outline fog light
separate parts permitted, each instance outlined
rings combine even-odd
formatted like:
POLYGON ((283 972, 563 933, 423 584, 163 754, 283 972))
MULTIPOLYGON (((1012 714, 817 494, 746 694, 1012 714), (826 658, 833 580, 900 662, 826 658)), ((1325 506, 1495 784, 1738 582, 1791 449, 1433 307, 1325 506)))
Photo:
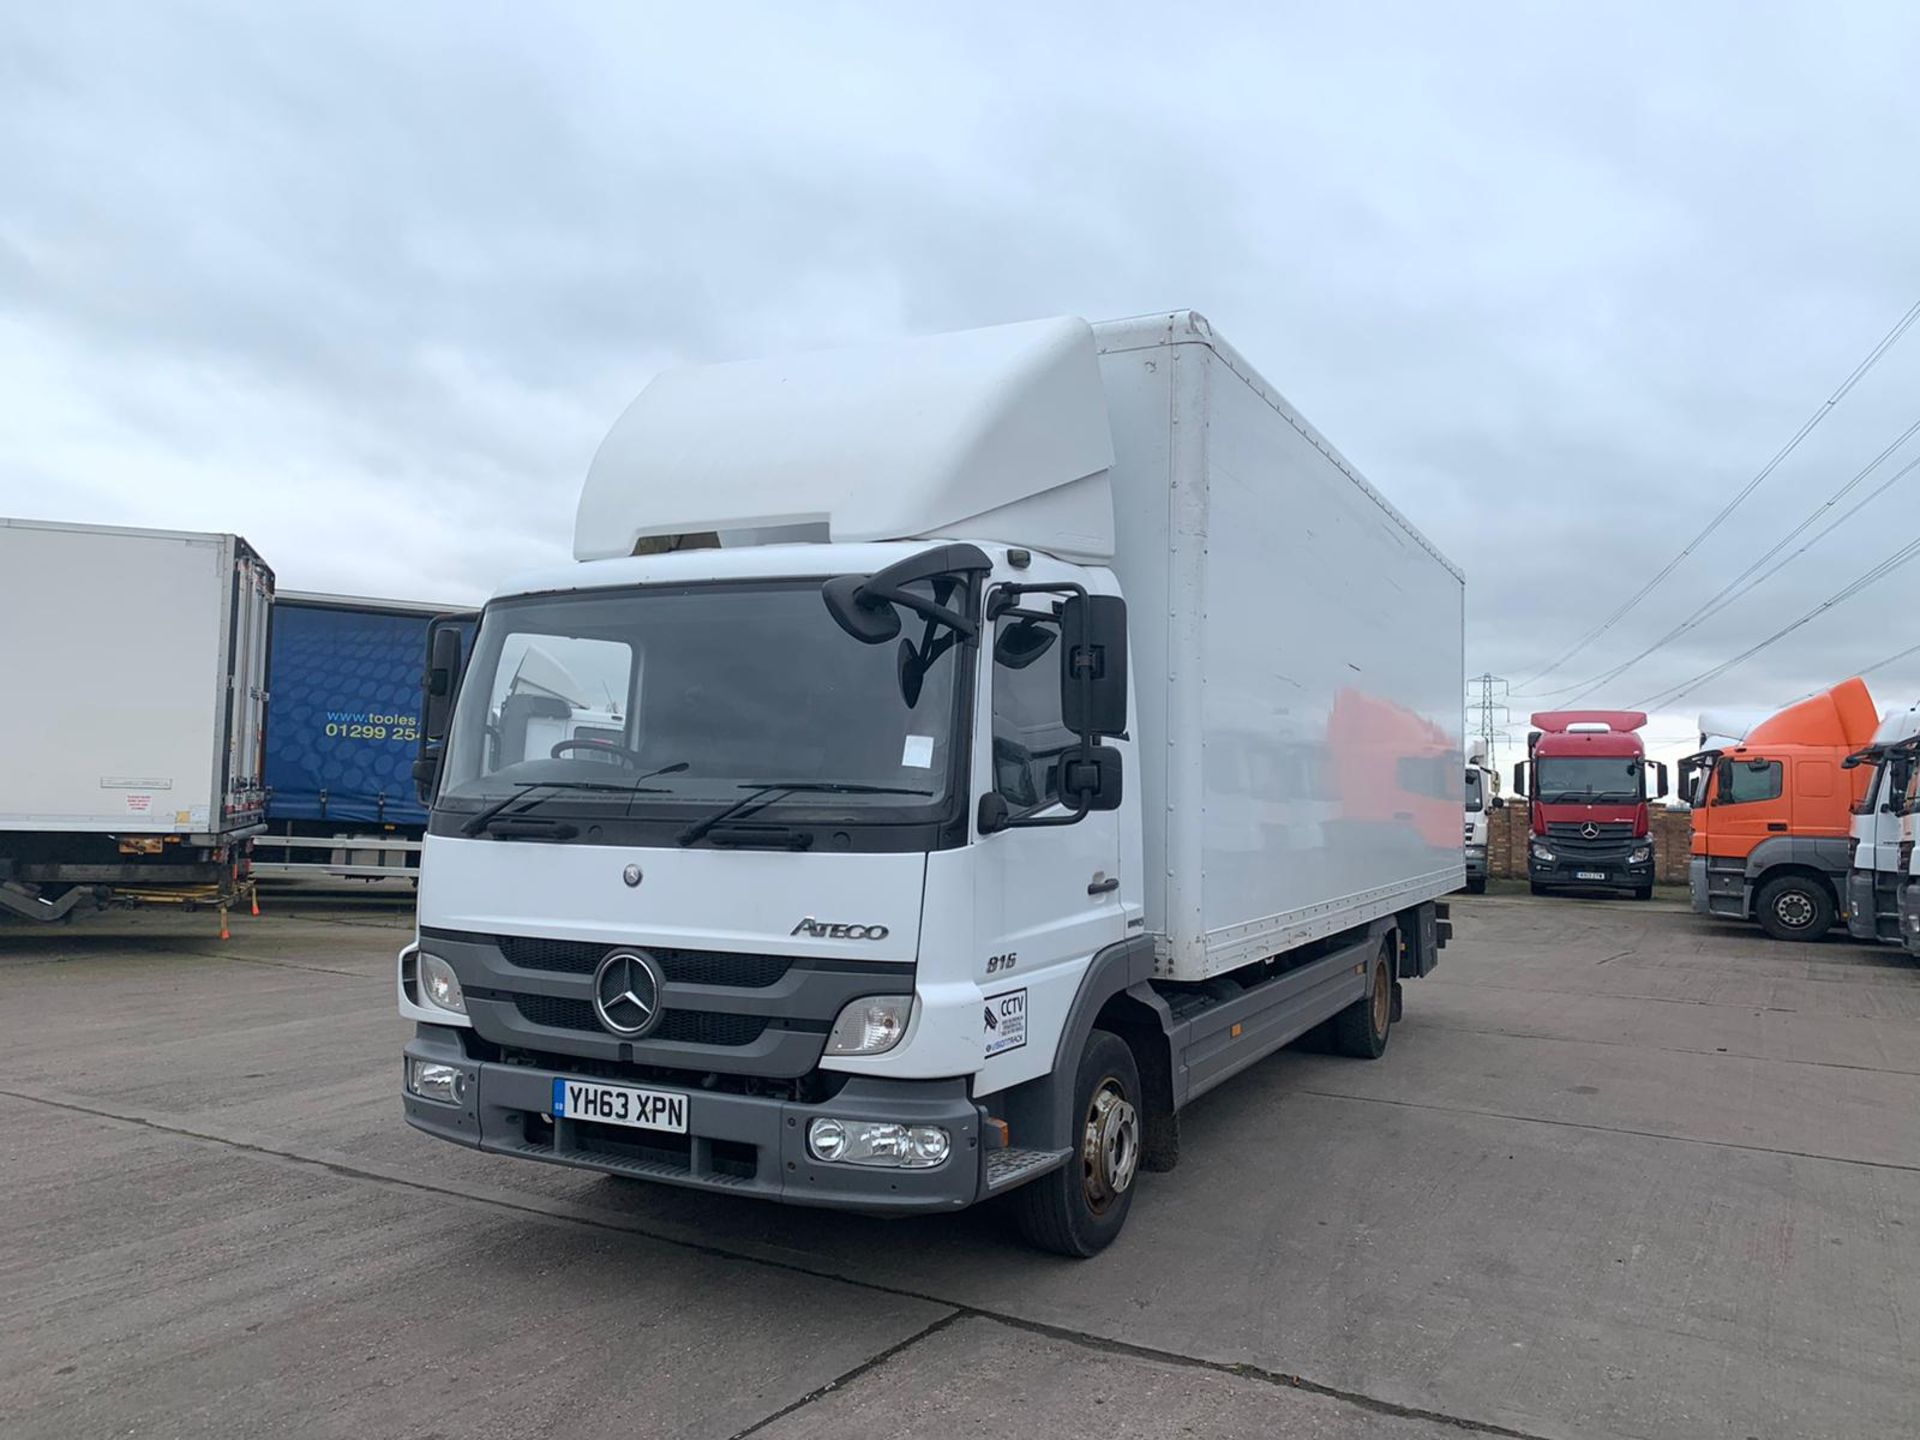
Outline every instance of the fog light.
POLYGON ((883 1053, 895 1047, 904 1035, 911 1009, 912 996, 876 996, 855 1000, 843 1009, 831 1029, 825 1051, 827 1055, 873 1055, 883 1053))
POLYGON ((418 957, 420 982, 423 998, 430 1004, 451 1012, 465 1015, 467 1011, 460 983, 451 966, 441 957, 423 952, 418 957))
POLYGON ((459 1104, 464 1100, 467 1084, 465 1072, 455 1066, 409 1058, 408 1063, 408 1088, 416 1097, 447 1104, 459 1104))
POLYGON ((807 1141, 812 1157, 823 1162, 910 1169, 934 1168, 946 1162, 951 1152, 951 1138, 947 1130, 938 1126, 847 1120, 824 1117, 810 1122, 807 1141))

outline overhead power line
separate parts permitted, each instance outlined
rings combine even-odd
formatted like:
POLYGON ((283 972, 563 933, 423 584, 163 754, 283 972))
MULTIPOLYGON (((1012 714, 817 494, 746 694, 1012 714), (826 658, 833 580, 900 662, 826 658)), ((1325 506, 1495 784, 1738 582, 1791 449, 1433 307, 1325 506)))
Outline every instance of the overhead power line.
POLYGON ((1664 708, 1676 702, 1703 684, 1717 678, 1821 615, 1850 599, 1916 558, 1920 558, 1920 538, 1910 541, 1800 617, 1734 657, 1686 680, 1635 703, 1634 709, 1664 708))
POLYGON ((1920 644, 1916 644, 1876 662, 1857 672, 1862 677, 1888 667, 1912 656, 1920 654, 1920 644))
POLYGON ((1777 564, 1763 570, 1773 558, 1855 488, 1920 429, 1920 420, 1916 420, 1897 438, 1763 554, 1676 625, 1636 655, 1585 682, 1544 692, 1542 698, 1579 692, 1569 704, 1575 703, 1615 680, 1642 661, 1738 601, 1792 563, 1920 465, 1920 457, 1911 460, 1814 537, 1777 564))
POLYGON ((1920 318, 1920 301, 1916 301, 1893 327, 1854 368, 1844 380, 1755 475, 1733 497, 1659 572, 1553 662, 1520 682, 1524 688, 1558 669, 1625 617, 1691 555, 1776 470, 1920 318))

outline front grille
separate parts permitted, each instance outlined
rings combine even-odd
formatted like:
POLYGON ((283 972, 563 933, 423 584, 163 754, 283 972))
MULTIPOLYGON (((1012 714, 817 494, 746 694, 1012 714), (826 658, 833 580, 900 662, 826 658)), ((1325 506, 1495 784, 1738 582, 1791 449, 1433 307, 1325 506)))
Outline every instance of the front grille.
POLYGON ((1587 822, 1548 822, 1546 838, 1548 846, 1557 853, 1571 858, 1615 856, 1630 848, 1636 839, 1632 822, 1595 822, 1596 835, 1590 838, 1583 834, 1587 822))
MULTIPOLYGON (((665 1010, 659 1023, 642 1039, 737 1048, 758 1040, 770 1023, 766 1017, 675 1009, 665 1010)), ((589 1001, 518 993, 512 997, 515 1007, 528 1022, 548 1028, 608 1034, 589 1001)))
MULTIPOLYGON (((767 988, 782 979, 794 963, 793 957, 647 947, 637 947, 659 962, 665 979, 672 983, 767 988)), ((514 936, 491 936, 507 962, 517 968, 555 973, 592 974, 607 955, 622 947, 601 942, 586 942, 514 936)))

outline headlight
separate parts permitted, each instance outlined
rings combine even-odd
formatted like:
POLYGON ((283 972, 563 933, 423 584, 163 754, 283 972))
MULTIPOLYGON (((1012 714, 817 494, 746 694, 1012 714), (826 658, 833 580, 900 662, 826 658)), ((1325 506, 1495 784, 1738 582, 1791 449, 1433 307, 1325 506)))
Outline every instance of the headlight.
POLYGON ((1650 847, 1643 846, 1632 851, 1629 856, 1629 863, 1638 864, 1644 863, 1651 859, 1652 852, 1650 847))
POLYGON ((409 1058, 407 1066, 407 1089, 420 1098, 450 1104, 458 1104, 465 1098, 466 1075, 456 1066, 409 1058))
POLYGON ((938 1126, 850 1120, 825 1117, 811 1121, 808 1131, 808 1147, 815 1159, 825 1162, 881 1167, 917 1169, 935 1168, 946 1161, 952 1148, 948 1130, 938 1126))
POLYGON ((1532 847, 1532 857, 1544 863, 1553 863, 1556 857, 1554 852, 1542 845, 1535 843, 1532 847))
POLYGON ((460 983, 451 966, 441 957, 423 952, 418 957, 420 983, 423 998, 430 1004, 451 1012, 465 1015, 467 1011, 460 983))
POLYGON ((904 1036, 911 1010, 912 996, 861 997, 847 1005, 832 1026, 825 1051, 827 1055, 864 1056, 881 1054, 895 1047, 904 1036))

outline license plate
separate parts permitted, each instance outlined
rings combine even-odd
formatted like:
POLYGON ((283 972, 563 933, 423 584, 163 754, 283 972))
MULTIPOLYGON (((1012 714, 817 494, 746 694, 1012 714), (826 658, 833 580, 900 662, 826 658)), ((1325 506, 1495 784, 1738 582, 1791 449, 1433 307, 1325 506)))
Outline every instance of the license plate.
POLYGON ((1576 880, 1589 881, 1605 881, 1608 877, 1605 872, 1593 871, 1576 871, 1575 876, 1576 880))
POLYGON ((597 1122, 678 1133, 687 1132, 687 1095, 555 1078, 551 1114, 556 1118, 597 1122))

